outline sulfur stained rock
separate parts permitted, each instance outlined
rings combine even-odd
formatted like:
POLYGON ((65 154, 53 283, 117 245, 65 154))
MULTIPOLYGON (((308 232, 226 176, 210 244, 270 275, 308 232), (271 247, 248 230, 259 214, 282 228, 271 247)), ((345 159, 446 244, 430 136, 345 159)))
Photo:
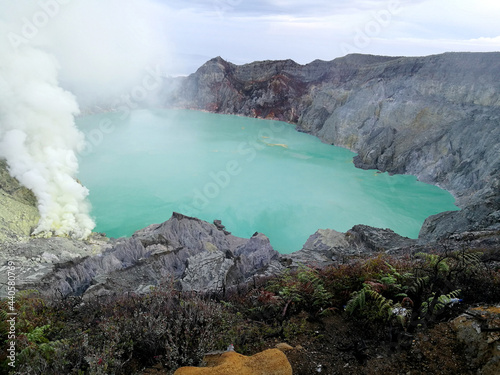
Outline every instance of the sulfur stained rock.
POLYGON ((292 375, 292 368, 286 356, 279 349, 269 349, 248 357, 237 353, 233 351, 225 352, 216 358, 212 358, 210 362, 210 367, 181 367, 173 375, 266 375, 292 375))
POLYGON ((22 241, 26 241, 37 224, 40 217, 37 207, 37 201, 34 195, 31 191, 24 187, 14 178, 10 176, 6 162, 0 158, 0 251, 13 242, 22 241))
POLYGON ((278 343, 276 346, 276 348, 284 352, 287 351, 295 349, 290 345, 286 343, 278 343))

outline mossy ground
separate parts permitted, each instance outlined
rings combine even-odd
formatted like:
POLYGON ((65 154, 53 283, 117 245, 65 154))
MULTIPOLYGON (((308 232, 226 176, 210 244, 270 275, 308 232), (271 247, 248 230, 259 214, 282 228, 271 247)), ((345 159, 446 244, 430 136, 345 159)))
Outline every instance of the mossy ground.
POLYGON ((16 241, 29 236, 38 223, 40 216, 36 207, 36 199, 32 192, 26 188, 21 186, 17 180, 9 175, 6 162, 0 159, 0 244, 4 242, 16 241))
POLYGON ((29 237, 31 233, 38 223, 40 217, 37 208, 23 203, 12 198, 0 189, 0 243, 29 237))

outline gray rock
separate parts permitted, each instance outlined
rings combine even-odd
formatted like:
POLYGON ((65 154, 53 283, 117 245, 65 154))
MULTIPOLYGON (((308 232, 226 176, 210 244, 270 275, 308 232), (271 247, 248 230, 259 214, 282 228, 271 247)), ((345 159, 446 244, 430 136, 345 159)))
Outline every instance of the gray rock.
POLYGON ((467 312, 452 320, 450 324, 456 335, 457 339, 465 348, 464 353, 469 364, 475 368, 479 368, 477 374, 490 375, 494 375, 500 373, 500 352, 499 347, 500 334, 496 330, 500 324, 500 306, 477 306, 467 310, 467 312))
POLYGON ((233 282, 242 281, 246 281, 247 280, 256 274, 255 270, 258 270, 257 275, 270 275, 275 274, 282 269, 279 262, 279 258, 280 254, 272 248, 268 237, 261 233, 255 233, 246 243, 238 247, 234 252, 235 260, 235 264, 239 272, 240 277, 239 281, 233 274, 233 282))
MULTIPOLYGON (((82 241, 65 238, 34 238, 21 242, 0 244, 0 296, 5 296, 6 290, 7 270, 10 263, 15 267, 14 273, 16 278, 16 289, 36 288, 40 281, 59 272, 61 268, 66 268, 79 263, 93 255, 99 254, 111 245, 108 239, 96 234, 86 241, 82 241)), ((88 270, 83 271, 74 269, 75 274, 69 274, 67 280, 61 281, 61 284, 48 285, 54 294, 59 294, 59 290, 72 293, 73 289, 67 285, 75 278, 81 283, 86 277, 80 274, 90 275, 88 270)))
POLYGON ((109 244, 107 248, 100 243, 101 251, 91 256, 91 249, 78 247, 84 242, 65 239, 38 239, 25 247, 22 253, 25 258, 37 256, 41 259, 31 262, 37 266, 23 286, 36 288, 44 294, 60 296, 85 294, 85 299, 102 295, 131 292, 142 293, 149 291, 152 286, 157 286, 167 282, 174 282, 183 290, 223 290, 241 282, 245 282, 255 276, 276 273, 283 268, 279 261, 279 255, 271 246, 267 237, 261 234, 256 234, 250 239, 239 238, 226 233, 221 224, 217 226, 198 219, 174 213, 169 220, 161 224, 151 225, 137 232, 130 238, 125 238, 109 244), (69 250, 72 244, 82 251, 59 251, 50 244, 55 242, 62 243, 69 250), (41 263, 42 257, 47 263, 41 263))
POLYGON ((287 255, 281 255, 284 262, 294 267, 301 265, 314 265, 320 267, 336 263, 342 263, 356 257, 364 257, 373 255, 382 252, 389 252, 396 253, 401 249, 406 249, 416 245, 417 241, 399 235, 389 229, 384 229, 376 228, 364 225, 357 225, 345 233, 338 232, 330 229, 321 229, 309 237, 301 250, 287 255))
POLYGON ((345 234, 349 238, 349 242, 355 245, 362 250, 361 251, 366 253, 370 252, 373 253, 394 251, 400 248, 412 247, 418 241, 399 235, 390 229, 386 229, 376 228, 365 225, 356 225, 345 234))
POLYGON ((207 252, 199 253, 189 258, 184 273, 180 282, 183 290, 194 290, 198 291, 209 290, 220 290, 227 284, 226 277, 230 269, 234 266, 234 262, 231 258, 227 258, 225 253, 217 249, 207 252))
POLYGON ((301 250, 288 255, 282 255, 283 259, 288 260, 292 266, 305 265, 314 265, 321 267, 334 263, 337 258, 341 258, 345 255, 350 256, 354 255, 351 246, 347 240, 345 234, 331 229, 320 229, 309 237, 301 250))

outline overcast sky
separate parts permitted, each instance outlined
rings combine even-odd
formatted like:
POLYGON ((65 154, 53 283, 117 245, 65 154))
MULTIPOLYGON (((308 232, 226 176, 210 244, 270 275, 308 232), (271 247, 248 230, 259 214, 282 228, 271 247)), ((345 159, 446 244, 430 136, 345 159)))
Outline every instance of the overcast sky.
MULTIPOLYGON (((399 56, 419 56, 454 51, 500 51, 500 1, 494 0, 226 0, 0 0, 0 46, 18 48, 30 46, 47 51, 55 57, 60 67, 59 77, 63 85, 78 96, 109 96, 141 81, 147 75, 157 76, 158 66, 169 75, 185 75, 193 72, 209 59, 219 56, 238 65, 260 60, 292 59, 302 64, 318 59, 332 60, 350 53, 358 53, 399 56)), ((0 54, 14 53, 6 50, 0 54)))
MULTIPOLYGON (((245 63, 257 60, 290 58, 300 63, 306 63, 318 59, 329 60, 354 52, 384 55, 426 55, 452 51, 500 51, 500 2, 496 0, 264 0, 154 0, 167 6, 169 20, 168 37, 175 56, 190 57, 186 60, 195 64, 219 55, 234 63, 245 63)), ((186 66, 186 70, 193 70, 195 66, 186 66)))

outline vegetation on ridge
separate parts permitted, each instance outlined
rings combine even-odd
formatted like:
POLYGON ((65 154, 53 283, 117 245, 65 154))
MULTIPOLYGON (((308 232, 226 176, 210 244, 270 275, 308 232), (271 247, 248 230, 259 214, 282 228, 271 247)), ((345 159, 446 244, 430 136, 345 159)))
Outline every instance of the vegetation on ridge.
MULTIPOLYGON (((180 292, 176 290, 172 279, 145 295, 109 296, 86 300, 77 296, 53 300, 44 299, 35 291, 18 292, 16 299, 16 342, 17 354, 15 371, 10 368, 5 355, 0 360, 2 373, 18 374, 141 374, 147 367, 162 366, 164 375, 171 373, 179 366, 200 364, 205 353, 225 349, 231 342, 239 353, 252 354, 284 341, 305 349, 288 354, 295 374, 310 374, 314 363, 322 362, 326 369, 343 369, 343 373, 377 373, 373 370, 398 373, 416 370, 420 368, 410 353, 418 353, 428 373, 468 373, 477 369, 468 368, 455 341, 441 342, 450 336, 438 324, 456 316, 468 305, 478 302, 489 303, 500 302, 500 271, 482 261, 481 253, 462 251, 443 254, 419 254, 411 258, 395 258, 381 256, 318 269, 304 266, 295 271, 286 271, 280 276, 254 282, 229 291, 209 293, 180 292), (429 340, 439 342, 439 353, 429 347, 429 340)), ((0 326, 1 352, 6 354, 8 329, 3 318, 0 326)), ((7 302, 2 300, 0 314, 4 317, 7 310, 7 302)))

